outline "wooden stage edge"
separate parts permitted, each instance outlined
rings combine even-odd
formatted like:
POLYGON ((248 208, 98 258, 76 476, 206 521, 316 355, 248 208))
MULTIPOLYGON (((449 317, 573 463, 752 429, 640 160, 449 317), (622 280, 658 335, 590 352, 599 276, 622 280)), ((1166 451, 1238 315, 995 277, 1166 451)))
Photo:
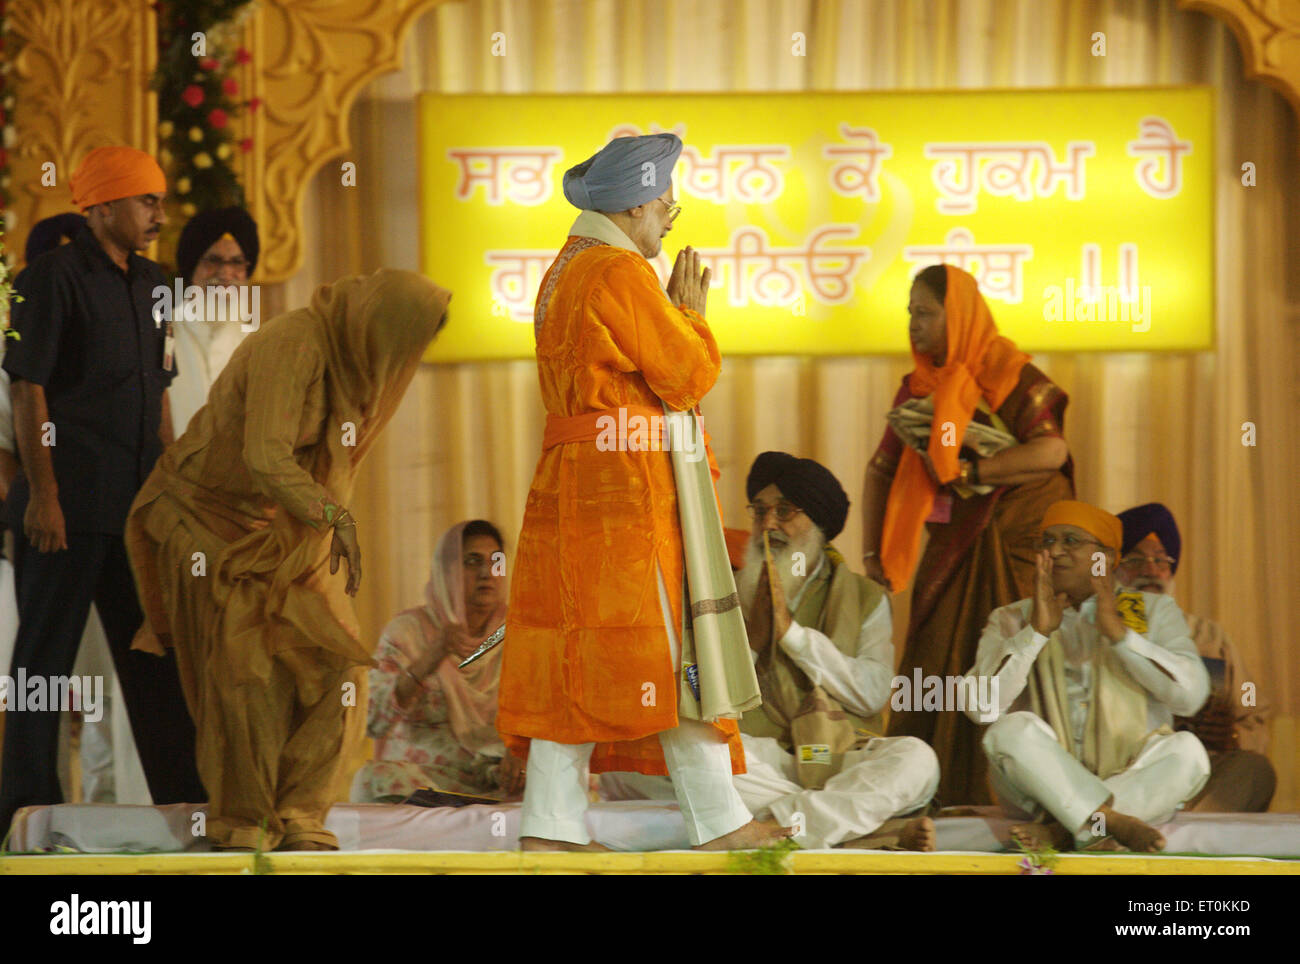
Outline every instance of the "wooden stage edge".
MULTIPOLYGON (((0 857, 0 875, 170 875, 309 874, 562 874, 664 875, 737 873, 736 854, 681 852, 587 854, 583 853, 461 852, 371 852, 320 853, 100 855, 78 854, 14 855, 0 857)), ((1020 854, 833 852, 795 852, 788 857, 788 872, 796 874, 1005 875, 1023 873, 1020 854)), ((1056 875, 1300 875, 1300 861, 1242 857, 1105 855, 1061 855, 1055 868, 1056 875)))

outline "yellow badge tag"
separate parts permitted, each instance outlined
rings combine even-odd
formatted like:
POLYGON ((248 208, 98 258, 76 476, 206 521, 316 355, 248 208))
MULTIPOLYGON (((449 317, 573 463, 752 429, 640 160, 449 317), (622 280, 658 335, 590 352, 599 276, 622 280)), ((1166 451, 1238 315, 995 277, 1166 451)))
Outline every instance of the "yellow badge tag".
POLYGON ((822 764, 829 765, 833 761, 830 746, 826 744, 807 744, 798 746, 799 763, 810 764, 822 764))
POLYGON ((1146 633, 1148 629, 1143 597, 1141 592, 1120 592, 1116 598, 1116 605, 1121 619, 1125 625, 1140 634, 1146 633))

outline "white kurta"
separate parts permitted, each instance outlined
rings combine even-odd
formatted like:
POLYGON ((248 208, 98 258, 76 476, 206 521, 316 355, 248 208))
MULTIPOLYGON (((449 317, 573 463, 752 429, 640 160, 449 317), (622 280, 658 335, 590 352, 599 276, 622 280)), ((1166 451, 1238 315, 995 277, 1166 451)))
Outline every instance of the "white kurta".
POLYGON ((205 404, 212 384, 223 369, 245 334, 238 320, 213 322, 198 320, 175 322, 177 374, 168 391, 175 437, 179 438, 196 412, 205 404))
MULTIPOLYGON (((760 819, 773 818, 785 825, 803 829, 795 839, 807 849, 822 849, 869 834, 890 818, 922 808, 933 797, 940 779, 938 759, 929 745, 913 737, 874 738, 864 748, 846 754, 842 770, 820 790, 807 790, 798 782, 796 759, 774 739, 743 734, 747 772, 732 778, 744 804, 760 819)), ((893 674, 892 616, 888 597, 884 597, 861 626, 856 656, 846 656, 826 634, 794 622, 778 643, 813 683, 820 685, 850 713, 868 718, 881 710, 890 697, 893 674)), ((664 778, 630 773, 603 774, 600 787, 606 799, 672 799, 672 792, 664 778)), ((824 555, 787 607, 795 612, 809 583, 828 563, 824 555)))
MULTIPOLYGON (((622 774, 652 781, 656 790, 677 801, 692 844, 697 846, 730 833, 749 823, 752 817, 731 779, 730 748, 712 725, 681 717, 676 728, 658 733, 670 777, 622 774)), ((585 819, 588 802, 586 772, 595 743, 574 745, 533 738, 530 745, 519 835, 584 844, 591 840, 585 819)), ((667 591, 661 572, 657 582, 673 666, 680 665, 680 642, 674 627, 667 591)))
MULTIPOLYGON (((1193 716, 1208 697, 1209 679, 1178 605, 1168 596, 1143 593, 1148 630, 1142 635, 1130 628, 1119 644, 1105 639, 1095 625, 1096 596, 1064 611, 1059 631, 1066 658, 1066 689, 1074 753, 1061 746, 1050 726, 1029 710, 1028 679, 1032 666, 1049 639, 1031 626, 1032 599, 1021 600, 992 612, 981 638, 974 667, 967 676, 972 686, 982 677, 996 678, 998 690, 997 716, 983 738, 995 790, 1007 809, 1033 818, 1046 810, 1071 832, 1082 847, 1106 831, 1093 816, 1102 805, 1150 823, 1168 819, 1180 805, 1198 793, 1209 777, 1209 761, 1203 746, 1192 733, 1152 734, 1129 767, 1103 781, 1079 762, 1091 688, 1092 659, 1099 646, 1110 646, 1132 678, 1148 691, 1147 730, 1171 725, 1174 716, 1193 716)), ((966 712, 979 723, 976 709, 966 712)))

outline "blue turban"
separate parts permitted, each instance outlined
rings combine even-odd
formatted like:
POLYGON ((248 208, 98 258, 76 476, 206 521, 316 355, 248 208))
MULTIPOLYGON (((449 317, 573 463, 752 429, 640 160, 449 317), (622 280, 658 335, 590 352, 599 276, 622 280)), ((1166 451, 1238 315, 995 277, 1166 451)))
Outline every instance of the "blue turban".
POLYGON ((58 247, 64 238, 71 240, 80 228, 88 223, 86 218, 80 214, 69 212, 45 218, 33 225, 26 241, 25 250, 25 263, 30 265, 40 255, 58 247))
POLYGON ((663 195, 671 185, 671 174, 683 147, 681 139, 671 132, 638 136, 616 138, 590 158, 566 171, 563 181, 564 193, 569 202, 579 209, 607 212, 620 212, 649 202, 663 195), (647 163, 653 165, 652 172, 644 168, 647 163))
POLYGON ((1148 503, 1119 513, 1123 531, 1121 555, 1126 555, 1149 534, 1155 534, 1160 541, 1166 553, 1175 560, 1171 568, 1171 574, 1175 574, 1178 560, 1181 554, 1181 541, 1179 531, 1173 515, 1162 503, 1148 503))

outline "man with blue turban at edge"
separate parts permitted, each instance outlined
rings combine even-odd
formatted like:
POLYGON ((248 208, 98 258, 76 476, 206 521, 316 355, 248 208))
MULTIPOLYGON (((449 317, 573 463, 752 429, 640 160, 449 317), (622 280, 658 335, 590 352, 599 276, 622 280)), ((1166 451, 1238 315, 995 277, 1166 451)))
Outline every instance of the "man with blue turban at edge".
POLYGON ((542 451, 528 497, 510 595, 499 694, 498 728, 511 751, 528 762, 520 831, 521 847, 532 850, 607 849, 592 841, 585 820, 588 799, 582 773, 620 770, 671 776, 691 844, 700 849, 740 849, 768 845, 790 834, 776 823, 755 821, 733 786, 731 774, 745 770, 737 719, 761 701, 724 540, 714 482, 718 472, 695 408, 719 376, 721 355, 704 316, 710 273, 690 246, 678 254, 666 291, 651 265, 678 213, 671 175, 683 145, 673 133, 618 138, 564 175, 565 196, 582 211, 540 286, 534 324, 540 388, 548 414, 542 451))

